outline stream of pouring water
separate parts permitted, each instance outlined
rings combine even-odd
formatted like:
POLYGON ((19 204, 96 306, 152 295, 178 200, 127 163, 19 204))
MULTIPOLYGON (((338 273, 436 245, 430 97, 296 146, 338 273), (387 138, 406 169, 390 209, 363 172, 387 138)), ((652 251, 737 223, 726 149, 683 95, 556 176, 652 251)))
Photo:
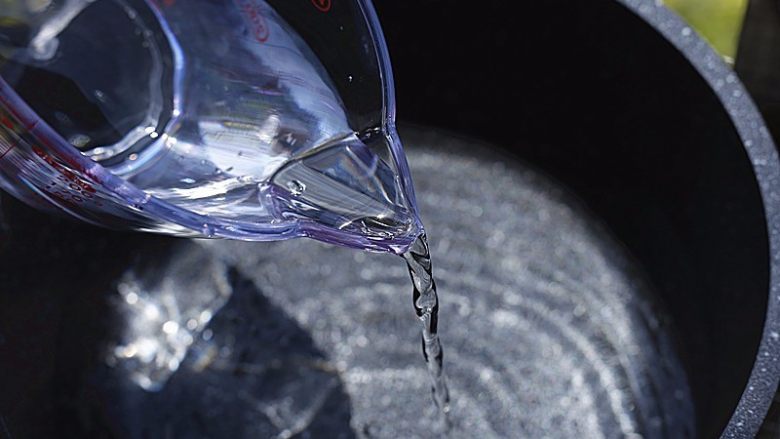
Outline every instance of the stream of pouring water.
POLYGON ((443 368, 443 352, 438 334, 438 313, 439 309, 438 298, 435 281, 432 275, 432 266, 426 234, 420 234, 406 253, 401 256, 406 260, 413 286, 413 302, 416 314, 423 324, 422 333, 422 350, 432 382, 432 389, 433 399, 440 413, 444 430, 449 430, 449 421, 448 417, 450 397, 443 368))

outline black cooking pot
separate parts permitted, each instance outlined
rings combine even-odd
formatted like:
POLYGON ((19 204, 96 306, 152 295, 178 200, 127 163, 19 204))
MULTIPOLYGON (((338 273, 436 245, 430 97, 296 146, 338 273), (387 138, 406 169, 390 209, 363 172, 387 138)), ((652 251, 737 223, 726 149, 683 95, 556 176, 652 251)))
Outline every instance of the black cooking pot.
POLYGON ((775 149, 760 116, 736 76, 702 40, 674 14, 652 0, 615 0, 511 2, 492 0, 465 3, 429 0, 416 2, 376 1, 393 61, 400 119, 419 124, 445 128, 493 143, 543 169, 564 183, 606 222, 645 269, 673 317, 693 394, 698 430, 702 437, 752 437, 758 431, 776 390, 780 368, 780 305, 777 252, 780 245, 780 166, 775 149))
MULTIPOLYGON (((490 142, 555 176, 606 222, 646 272, 673 319, 694 400, 698 433, 703 437, 751 437, 758 431, 778 386, 780 330, 777 247, 780 236, 780 162, 762 120, 736 77, 692 30, 653 0, 614 0, 510 2, 490 0, 475 3, 423 0, 415 2, 375 1, 394 63, 400 119, 446 129, 490 142)), ((115 404, 90 391, 88 372, 100 357, 100 346, 115 321, 107 294, 128 266, 147 260, 163 266, 166 256, 187 242, 148 235, 110 232, 45 216, 2 196, 0 213, 0 437, 84 437, 112 431, 113 426, 99 424, 79 407, 86 405, 113 410, 115 404)), ((302 332, 286 319, 280 327, 302 332)), ((267 306, 269 316, 280 315, 267 306)))

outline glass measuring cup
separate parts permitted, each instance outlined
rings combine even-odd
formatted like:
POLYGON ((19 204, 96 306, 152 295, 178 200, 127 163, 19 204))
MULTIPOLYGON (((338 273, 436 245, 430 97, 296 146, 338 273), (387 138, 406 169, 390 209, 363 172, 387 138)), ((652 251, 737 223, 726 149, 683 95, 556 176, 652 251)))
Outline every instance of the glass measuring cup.
POLYGON ((401 253, 421 231, 407 164, 394 127, 394 94, 388 53, 370 0, 156 0, 13 0, 0 11, 0 186, 21 200, 41 209, 60 211, 96 225, 187 236, 219 237, 261 241, 306 236, 346 246, 401 253))

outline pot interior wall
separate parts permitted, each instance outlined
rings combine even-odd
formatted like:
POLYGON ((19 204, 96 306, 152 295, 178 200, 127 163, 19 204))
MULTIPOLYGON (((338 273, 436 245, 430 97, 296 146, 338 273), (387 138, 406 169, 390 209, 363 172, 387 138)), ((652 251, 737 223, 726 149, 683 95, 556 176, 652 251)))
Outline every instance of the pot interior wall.
POLYGON ((714 93, 684 57, 647 23, 613 0, 522 2, 522 8, 497 0, 465 5, 432 0, 417 2, 376 2, 395 69, 399 119, 445 128, 497 144, 562 181, 608 224, 646 271, 673 317, 693 393, 699 433, 705 438, 719 434, 726 425, 747 382, 762 333, 768 293, 768 240, 762 202, 752 167, 731 120, 714 93))

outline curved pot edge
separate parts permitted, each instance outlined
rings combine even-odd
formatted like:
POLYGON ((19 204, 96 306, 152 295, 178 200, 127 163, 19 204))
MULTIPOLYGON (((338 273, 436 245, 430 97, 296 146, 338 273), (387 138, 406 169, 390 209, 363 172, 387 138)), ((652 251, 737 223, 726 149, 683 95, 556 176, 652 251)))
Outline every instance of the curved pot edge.
POLYGON ((733 414, 721 437, 726 438, 754 437, 759 430, 776 392, 780 378, 780 159, 773 140, 757 107, 736 74, 711 47, 681 18, 657 0, 617 0, 653 27, 681 52, 714 91, 728 113, 740 137, 749 157, 760 188, 769 238, 770 288, 766 319, 756 361, 753 366, 748 383, 733 414))

